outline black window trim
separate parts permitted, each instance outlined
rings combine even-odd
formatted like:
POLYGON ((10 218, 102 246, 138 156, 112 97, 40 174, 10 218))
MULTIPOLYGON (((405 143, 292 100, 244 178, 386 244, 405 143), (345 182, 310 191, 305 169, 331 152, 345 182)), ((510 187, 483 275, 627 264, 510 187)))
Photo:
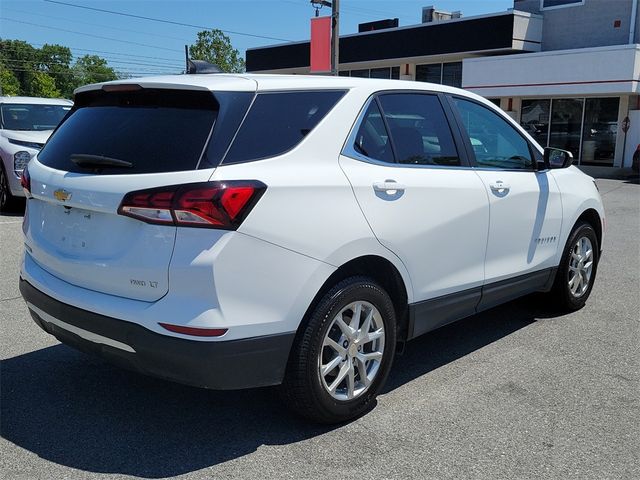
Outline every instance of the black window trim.
POLYGON ((218 166, 233 165, 238 165, 280 157, 288 153, 302 145, 306 139, 331 113, 345 98, 350 89, 348 88, 292 88, 290 89, 283 89, 261 90, 256 91, 255 94, 236 131, 218 166), (310 93, 312 92, 331 92, 342 93, 342 95, 319 122, 297 143, 290 148, 275 155, 270 155, 262 157, 248 159, 240 161, 229 162, 225 163, 228 155, 234 143, 259 95, 266 95, 288 93, 310 93))
POLYGON ((535 147, 515 126, 511 124, 511 119, 501 112, 482 103, 473 98, 468 97, 456 94, 446 94, 445 97, 458 125, 458 129, 463 137, 464 146, 470 161, 470 166, 475 169, 481 171, 531 172, 539 171, 537 159, 535 153, 535 147), (526 143, 528 148, 532 164, 532 168, 516 169, 511 169, 495 167, 490 167, 478 166, 476 159, 475 153, 471 144, 469 136, 464 126, 464 123, 457 108, 454 103, 454 98, 456 98, 476 104, 494 113, 504 120, 526 143))
POLYGON ((341 155, 363 162, 381 166, 401 168, 444 169, 466 169, 472 167, 462 136, 459 131, 459 126, 447 99, 444 93, 439 91, 416 89, 393 89, 374 92, 364 103, 348 135, 341 151, 341 155), (387 94, 399 94, 414 94, 431 95, 437 97, 443 110, 446 119, 460 160, 460 165, 435 165, 413 164, 403 164, 396 161, 395 149, 392 138, 389 132, 383 109, 377 98, 387 94), (357 134, 368 110, 370 105, 375 101, 382 115, 384 124, 392 149, 394 158, 394 162, 387 162, 367 157, 356 150, 354 146, 357 134))

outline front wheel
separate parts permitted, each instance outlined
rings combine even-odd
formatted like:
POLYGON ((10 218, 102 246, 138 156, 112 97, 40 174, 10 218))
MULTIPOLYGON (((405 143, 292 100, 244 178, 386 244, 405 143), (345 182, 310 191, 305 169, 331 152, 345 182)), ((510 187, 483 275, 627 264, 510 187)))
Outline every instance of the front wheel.
POLYGON ((574 228, 566 244, 551 293, 555 307, 563 311, 573 311, 582 308, 585 304, 591 292, 595 280, 599 257, 599 247, 596 233, 591 225, 585 222, 579 222, 574 228))
POLYGON ((351 277, 339 283, 326 293, 311 313, 303 330, 298 335, 292 351, 281 391, 289 406, 299 415, 320 423, 335 423, 349 420, 360 415, 373 406, 375 398, 385 383, 394 358, 396 337, 396 323, 394 306, 388 294, 376 283, 365 277, 351 277))
MULTIPOLYGON (((12 195, 7 176, 3 167, 0 164, 0 212, 9 212, 15 207, 16 203, 16 198, 12 195)), ((0 158, 0 162, 2 161, 0 158)))

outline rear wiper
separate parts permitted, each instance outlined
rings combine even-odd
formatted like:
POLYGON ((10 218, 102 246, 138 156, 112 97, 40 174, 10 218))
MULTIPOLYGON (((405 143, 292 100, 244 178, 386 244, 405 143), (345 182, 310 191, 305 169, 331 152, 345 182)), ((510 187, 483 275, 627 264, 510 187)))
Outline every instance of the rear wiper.
POLYGON ((71 161, 78 166, 87 168, 112 167, 130 168, 133 167, 133 163, 123 160, 108 157, 99 155, 83 154, 72 154, 70 157, 71 161))

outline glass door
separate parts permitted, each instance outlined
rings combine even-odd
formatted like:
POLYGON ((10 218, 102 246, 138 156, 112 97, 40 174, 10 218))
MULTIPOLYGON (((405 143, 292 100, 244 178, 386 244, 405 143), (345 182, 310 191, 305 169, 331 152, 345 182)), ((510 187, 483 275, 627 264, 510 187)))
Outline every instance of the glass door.
POLYGON ((590 165, 613 166, 614 161, 618 124, 619 97, 613 98, 586 98, 581 163, 581 164, 590 165))
POLYGON ((580 158, 584 104, 585 102, 584 98, 574 98, 570 99, 552 99, 551 120, 549 135, 549 146, 563 149, 571 152, 576 160, 580 158))

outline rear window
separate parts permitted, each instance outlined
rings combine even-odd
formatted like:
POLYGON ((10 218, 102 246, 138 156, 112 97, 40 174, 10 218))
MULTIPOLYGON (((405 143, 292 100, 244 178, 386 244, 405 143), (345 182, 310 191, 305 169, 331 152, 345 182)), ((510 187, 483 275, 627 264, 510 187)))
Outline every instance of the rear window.
POLYGON ((94 91, 78 95, 75 107, 55 132, 38 156, 40 162, 55 169, 80 173, 123 174, 167 172, 196 169, 215 121, 220 106, 211 92, 203 92, 145 89, 128 92, 112 92, 94 91), (131 165, 127 167, 77 165, 71 158, 78 155, 92 158, 96 157, 121 160, 131 165))
POLYGON ((257 95, 229 151, 223 161, 224 164, 237 163, 271 157, 282 154, 298 145, 302 140, 327 114, 344 94, 344 91, 297 91, 289 92, 262 93, 257 95))

